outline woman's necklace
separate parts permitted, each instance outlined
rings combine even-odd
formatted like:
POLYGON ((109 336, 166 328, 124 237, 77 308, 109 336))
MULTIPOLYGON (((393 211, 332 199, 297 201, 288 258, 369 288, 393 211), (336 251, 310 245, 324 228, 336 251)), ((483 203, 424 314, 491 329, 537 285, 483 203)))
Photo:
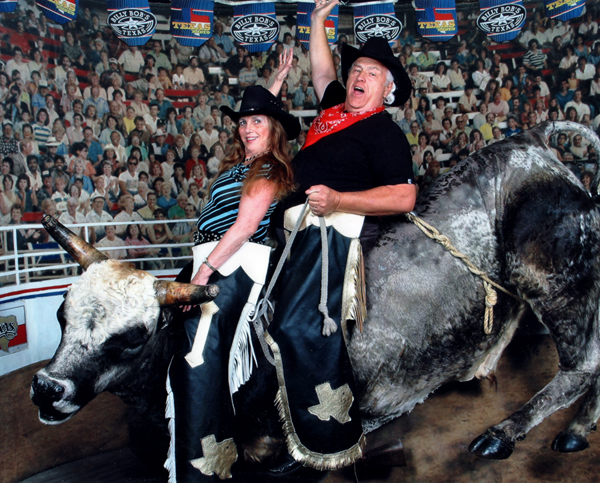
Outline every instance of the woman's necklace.
POLYGON ((249 165, 255 159, 261 156, 270 152, 270 150, 265 150, 267 151, 264 151, 255 155, 244 159, 244 165, 249 165))

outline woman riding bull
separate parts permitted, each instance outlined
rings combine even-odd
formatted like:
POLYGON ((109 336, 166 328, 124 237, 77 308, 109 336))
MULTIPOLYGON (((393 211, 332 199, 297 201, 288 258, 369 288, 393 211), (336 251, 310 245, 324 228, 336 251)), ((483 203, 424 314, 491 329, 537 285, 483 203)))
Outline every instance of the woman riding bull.
MULTIPOLYGON (((172 479, 178 483, 203 480, 203 475, 216 475, 220 478, 227 478, 238 454, 232 425, 234 413, 232 393, 249 378, 248 368, 244 363, 248 354, 248 319, 266 277, 270 248, 264 244, 271 216, 278 201, 291 192, 294 182, 286 141, 299 135, 300 125, 296 118, 283 111, 276 97, 264 88, 257 86, 246 88, 238 113, 226 106, 220 109, 237 122, 231 154, 222 161, 207 202, 198 219, 195 238, 193 276, 190 282, 200 285, 215 283, 221 288, 218 297, 201 309, 184 307, 189 316, 184 323, 185 332, 169 370, 170 393, 167 414, 171 419, 171 448, 167 465, 172 479)), ((193 275, 189 265, 179 276, 180 281, 193 275)))
POLYGON ((284 227, 287 232, 294 227, 307 197, 310 212, 305 215, 280 278, 280 290, 273 319, 265 335, 275 357, 279 388, 277 400, 289 454, 277 469, 282 474, 301 464, 322 470, 335 469, 351 463, 362 456, 365 442, 358 406, 360 395, 355 393, 353 375, 344 339, 352 336, 354 320, 359 327, 365 315, 361 244, 364 251, 373 248, 378 235, 378 217, 408 212, 413 209, 416 197, 409 144, 404 134, 385 110, 384 105, 402 105, 410 96, 411 84, 404 69, 384 38, 370 38, 360 50, 344 44, 341 52, 344 87, 338 82, 325 28, 325 20, 338 0, 317 0, 311 17, 310 52, 313 85, 323 110, 313 122, 304 145, 293 161, 294 174, 298 189, 284 201, 284 227), (323 250, 319 217, 325 217, 327 244, 323 250))

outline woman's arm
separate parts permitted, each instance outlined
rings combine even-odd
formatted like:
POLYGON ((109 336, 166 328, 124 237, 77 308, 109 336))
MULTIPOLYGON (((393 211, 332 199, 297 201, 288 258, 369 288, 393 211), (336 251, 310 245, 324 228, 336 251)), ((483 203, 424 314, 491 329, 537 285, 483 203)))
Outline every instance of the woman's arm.
POLYGON ((38 207, 39 206, 38 203, 37 195, 36 195, 35 191, 31 190, 31 198, 32 204, 34 207, 38 207))
POLYGON ((277 97, 278 95, 284 80, 286 79, 292 67, 293 49, 284 50, 284 51, 279 57, 279 66, 275 75, 273 84, 268 89, 273 95, 277 97))
POLYGON ((167 241, 168 237, 166 233, 160 237, 156 237, 154 226, 152 226, 152 229, 148 229, 147 232, 148 237, 149 237, 152 244, 161 244, 166 241, 167 241))
POLYGON ((11 207, 6 204, 5 201, 2 190, 0 190, 0 211, 2 215, 6 215, 10 213, 11 209, 11 207))
MULTIPOLYGON (((247 242, 257 229, 275 198, 277 187, 273 182, 264 179, 256 182, 252 192, 243 194, 241 198, 237 220, 225 234, 221 240, 207 258, 210 265, 218 269, 222 265, 247 242)), ((203 263, 191 282, 198 285, 206 285, 209 277, 214 271, 203 263)))

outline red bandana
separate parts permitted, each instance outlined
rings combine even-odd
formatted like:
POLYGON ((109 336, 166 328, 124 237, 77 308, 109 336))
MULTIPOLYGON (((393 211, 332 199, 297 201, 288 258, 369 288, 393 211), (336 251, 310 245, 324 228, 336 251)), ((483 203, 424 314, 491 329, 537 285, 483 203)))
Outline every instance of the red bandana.
POLYGON ((355 123, 373 115, 383 111, 385 109, 383 106, 375 109, 364 112, 351 113, 344 110, 346 104, 342 103, 322 111, 314 120, 307 135, 306 141, 302 148, 303 149, 315 143, 326 136, 344 129, 355 123))

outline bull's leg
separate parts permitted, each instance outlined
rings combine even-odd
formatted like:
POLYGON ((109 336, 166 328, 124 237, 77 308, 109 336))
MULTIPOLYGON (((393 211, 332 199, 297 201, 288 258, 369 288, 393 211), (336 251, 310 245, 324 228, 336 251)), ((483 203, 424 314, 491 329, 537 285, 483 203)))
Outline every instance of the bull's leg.
POLYGON ((521 408, 499 424, 488 429, 485 433, 474 440, 468 449, 477 456, 489 459, 506 459, 511 455, 516 441, 524 439, 527 433, 544 419, 558 410, 569 406, 588 390, 592 374, 585 372, 564 371, 560 370, 554 379, 521 408))
POLYGON ((600 386, 596 377, 594 382, 582 402, 574 419, 566 430, 559 433, 552 444, 552 449, 564 453, 581 451, 585 449, 589 446, 586 436, 592 431, 596 429, 596 423, 600 417, 600 386))

